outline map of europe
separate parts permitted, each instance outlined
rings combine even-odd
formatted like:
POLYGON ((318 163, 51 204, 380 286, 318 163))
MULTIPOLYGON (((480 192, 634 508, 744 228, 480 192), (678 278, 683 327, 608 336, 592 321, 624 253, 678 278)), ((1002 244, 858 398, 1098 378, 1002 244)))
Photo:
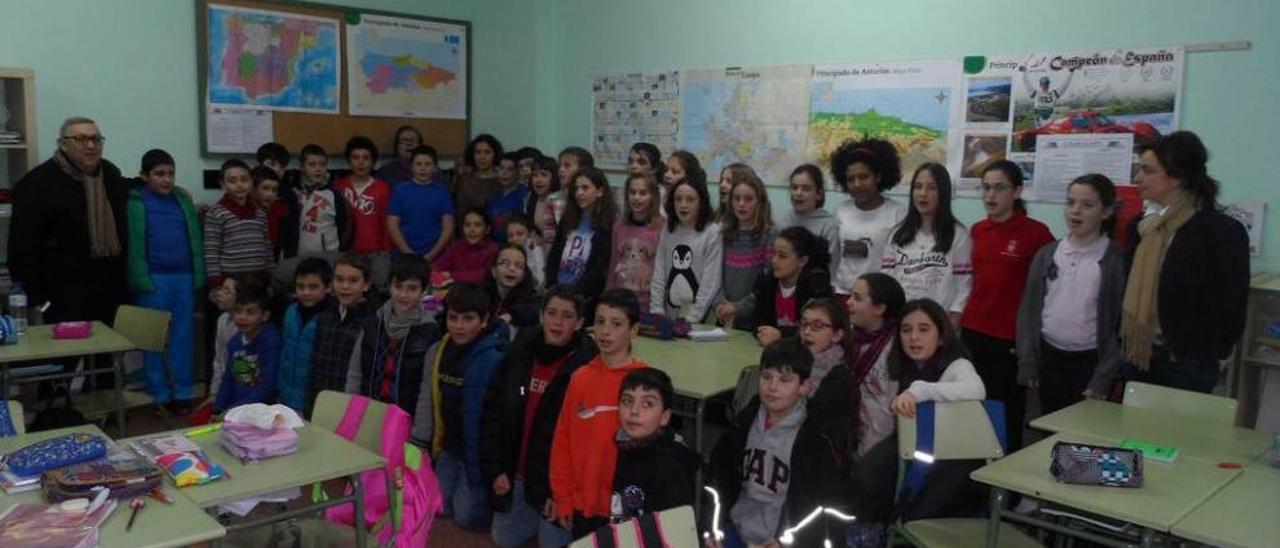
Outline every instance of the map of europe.
POLYGON ((208 13, 208 100, 209 104, 303 111, 338 112, 340 70, 338 42, 338 21, 295 14, 210 5, 208 13))

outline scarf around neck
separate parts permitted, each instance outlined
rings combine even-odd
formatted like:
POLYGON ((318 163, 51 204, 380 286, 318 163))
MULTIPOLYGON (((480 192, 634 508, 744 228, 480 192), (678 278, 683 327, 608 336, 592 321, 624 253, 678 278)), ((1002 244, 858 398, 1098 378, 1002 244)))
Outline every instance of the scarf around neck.
POLYGON ((217 203, 225 208, 238 218, 245 219, 252 219, 256 217, 259 208, 250 200, 246 200, 243 204, 238 203, 228 194, 224 193, 217 203))
POLYGON ((121 252, 121 246, 116 227, 115 214, 111 207, 106 191, 104 169, 101 164, 94 173, 86 173, 81 171, 68 160, 63 152, 59 151, 53 156, 64 173, 84 185, 90 246, 90 257, 95 258, 118 256, 121 252))
POLYGON ((1158 324, 1157 305, 1161 269, 1170 238, 1199 211, 1192 196, 1185 191, 1179 191, 1162 215, 1147 215, 1138 223, 1138 231, 1142 239, 1136 248, 1122 303, 1121 335, 1125 358, 1143 371, 1148 370, 1158 324))
POLYGON ((809 389, 808 394, 815 394, 818 388, 827 375, 838 365, 844 361, 845 352, 839 341, 820 352, 814 354, 814 360, 812 369, 810 375, 805 382, 809 389))
POLYGON ((403 339, 412 327, 424 322, 425 314, 421 307, 413 307, 408 315, 402 316, 396 312, 392 300, 388 300, 379 309, 376 314, 380 322, 384 327, 389 338, 394 339, 403 339))
POLYGON ((858 328, 853 328, 853 348, 851 373, 853 377, 854 385, 858 387, 876 362, 886 346, 892 339, 897 326, 895 322, 885 321, 881 327, 873 331, 868 331, 858 328))

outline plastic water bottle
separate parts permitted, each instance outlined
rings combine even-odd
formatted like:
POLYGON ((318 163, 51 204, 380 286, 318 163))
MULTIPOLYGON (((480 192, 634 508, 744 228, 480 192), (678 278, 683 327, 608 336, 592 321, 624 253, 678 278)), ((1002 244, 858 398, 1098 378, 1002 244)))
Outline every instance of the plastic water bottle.
POLYGON ((20 283, 14 283, 8 297, 9 310, 9 314, 13 319, 19 336, 24 335, 27 329, 28 319, 27 308, 28 304, 27 297, 24 292, 20 283))

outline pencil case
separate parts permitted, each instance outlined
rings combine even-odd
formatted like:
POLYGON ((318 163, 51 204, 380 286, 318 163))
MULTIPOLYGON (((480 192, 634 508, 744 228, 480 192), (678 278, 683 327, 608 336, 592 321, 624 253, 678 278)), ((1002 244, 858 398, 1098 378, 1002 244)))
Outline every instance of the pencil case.
POLYGON ((54 325, 52 332, 52 339, 82 339, 92 337, 92 323, 85 321, 72 321, 70 322, 62 322, 54 325))
POLYGON ((21 477, 36 476, 46 471, 100 458, 106 454, 106 440, 100 436, 84 433, 73 433, 41 441, 17 450, 6 457, 5 464, 9 471, 21 477))
POLYGON ((98 459, 44 472, 41 483, 47 502, 54 503, 76 498, 94 498, 96 488, 105 487, 110 489, 109 498, 128 498, 144 494, 159 487, 163 479, 161 470, 141 457, 121 460, 98 459))
POLYGON ((1115 447, 1108 447, 1077 443, 1057 442, 1052 449, 1051 456, 1050 472, 1059 483, 1134 488, 1141 487, 1143 483, 1143 457, 1140 451, 1115 447))

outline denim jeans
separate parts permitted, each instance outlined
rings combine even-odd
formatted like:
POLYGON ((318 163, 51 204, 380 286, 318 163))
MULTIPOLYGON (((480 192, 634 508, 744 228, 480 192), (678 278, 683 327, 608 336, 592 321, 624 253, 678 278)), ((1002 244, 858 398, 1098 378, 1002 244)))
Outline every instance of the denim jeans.
POLYGON ((494 512, 491 527, 491 537, 498 546, 507 548, 523 546, 536 537, 541 548, 557 548, 568 544, 571 539, 568 532, 543 518, 539 509, 530 506, 525 499, 524 479, 516 479, 512 491, 512 504, 509 512, 494 512))
POLYGON ((483 485, 473 485, 468 482, 464 461, 445 450, 435 464, 435 470, 443 497, 443 505, 442 516, 452 517, 458 525, 466 529, 480 529, 487 525, 490 517, 487 502, 487 492, 483 485))
POLYGON ((1220 363, 1217 359, 1176 358, 1165 346, 1155 346, 1149 364, 1147 371, 1141 371, 1130 364, 1127 368, 1127 379, 1157 385, 1205 393, 1212 393, 1219 380, 1220 363))

